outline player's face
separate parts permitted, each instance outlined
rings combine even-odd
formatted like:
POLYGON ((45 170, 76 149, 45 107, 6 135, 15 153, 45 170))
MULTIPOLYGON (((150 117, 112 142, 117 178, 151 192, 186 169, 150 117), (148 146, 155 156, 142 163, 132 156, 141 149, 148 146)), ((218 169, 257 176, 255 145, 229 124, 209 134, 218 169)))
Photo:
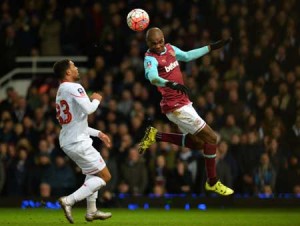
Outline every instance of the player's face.
POLYGON ((147 41, 147 44, 151 52, 153 52, 157 54, 160 54, 165 50, 164 45, 165 47, 165 43, 163 35, 159 33, 156 33, 156 34, 149 37, 147 41))
POLYGON ((78 69, 75 65, 74 62, 70 61, 70 66, 68 70, 70 71, 70 77, 71 77, 73 81, 78 81, 80 79, 78 69))

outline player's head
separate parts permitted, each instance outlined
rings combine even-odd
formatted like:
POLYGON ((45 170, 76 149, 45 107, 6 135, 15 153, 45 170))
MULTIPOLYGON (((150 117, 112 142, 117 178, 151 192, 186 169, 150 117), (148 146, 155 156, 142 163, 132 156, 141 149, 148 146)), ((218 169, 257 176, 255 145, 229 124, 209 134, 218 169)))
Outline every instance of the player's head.
POLYGON ((149 29, 146 34, 146 39, 147 45, 150 51, 157 54, 161 54, 165 49, 165 44, 164 35, 161 29, 155 27, 149 29))
POLYGON ((79 80, 79 74, 78 69, 72 61, 68 59, 63 59, 65 60, 58 61, 54 64, 53 69, 54 73, 60 80, 65 81, 73 82, 79 80))

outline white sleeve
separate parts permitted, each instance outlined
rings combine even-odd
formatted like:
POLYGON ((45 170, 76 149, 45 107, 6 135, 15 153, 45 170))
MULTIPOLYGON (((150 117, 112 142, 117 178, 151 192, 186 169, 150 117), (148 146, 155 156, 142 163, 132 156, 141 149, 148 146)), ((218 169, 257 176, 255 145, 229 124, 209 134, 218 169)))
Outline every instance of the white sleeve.
POLYGON ((75 84, 77 85, 71 90, 71 94, 76 102, 80 105, 84 112, 84 113, 89 114, 93 113, 98 107, 100 103, 100 101, 95 99, 92 101, 90 101, 90 100, 86 93, 84 88, 79 84, 75 84))
POLYGON ((98 137, 98 134, 102 131, 89 127, 88 126, 87 132, 90 136, 97 137, 98 137))

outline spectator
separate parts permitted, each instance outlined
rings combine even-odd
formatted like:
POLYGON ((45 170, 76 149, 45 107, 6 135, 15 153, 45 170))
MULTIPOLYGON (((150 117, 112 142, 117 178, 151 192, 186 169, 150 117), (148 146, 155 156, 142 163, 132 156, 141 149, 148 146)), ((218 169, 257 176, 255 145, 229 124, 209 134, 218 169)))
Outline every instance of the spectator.
POLYGON ((276 172, 271 163, 269 157, 267 153, 263 153, 260 158, 260 162, 259 164, 254 171, 254 176, 253 174, 255 186, 255 191, 257 194, 262 193, 266 193, 266 189, 269 189, 268 193, 273 193, 275 189, 276 175, 277 177, 276 172))
POLYGON ((155 185, 154 185, 153 189, 153 193, 155 197, 163 197, 165 193, 165 187, 163 185, 157 184, 155 185))
POLYGON ((241 130, 236 124, 235 118, 232 114, 228 114, 226 118, 225 126, 220 129, 220 135, 223 140, 229 143, 231 143, 231 140, 233 135, 241 135, 241 130))
POLYGON ((295 123, 290 130, 289 129, 287 140, 288 138, 289 144, 289 148, 292 150, 293 154, 299 158, 300 158, 300 116, 298 116, 295 122, 295 123))
POLYGON ((232 150, 235 154, 239 169, 238 188, 237 188, 240 192, 248 194, 253 194, 254 190, 253 172, 256 165, 259 160, 260 156, 263 151, 263 147, 259 141, 258 136, 256 132, 249 132, 249 133, 241 135, 238 142, 232 146, 232 150))
POLYGON ((110 151, 105 147, 104 146, 101 150, 101 155, 105 162, 107 166, 110 171, 114 176, 106 185, 104 189, 103 189, 98 193, 103 194, 104 194, 105 191, 107 191, 111 193, 113 193, 116 191, 118 179, 119 177, 119 173, 116 160, 115 159, 112 155, 111 157, 110 151))
POLYGON ((55 179, 54 177, 49 180, 49 183, 51 187, 51 195, 58 197, 68 194, 72 192, 76 189, 75 184, 76 186, 76 182, 75 175, 67 160, 67 158, 63 155, 57 155, 54 160, 53 175, 55 175, 55 179))
MULTIPOLYGON (((198 151, 192 151, 192 150, 187 148, 183 148, 178 154, 178 156, 179 160, 184 162, 186 165, 188 170, 191 174, 192 180, 192 184, 194 185, 199 178, 198 177, 198 158, 202 157, 204 156, 200 155, 198 151)), ((193 186, 192 186, 191 190, 192 189, 196 188, 193 186)))
POLYGON ((144 160, 140 158, 140 156, 136 147, 133 147, 129 149, 128 158, 121 166, 120 173, 121 173, 120 177, 120 181, 118 191, 121 193, 126 193, 136 195, 143 195, 146 190, 147 183, 148 179, 147 169, 144 160))
POLYGON ((167 178, 167 183, 168 181, 167 187, 167 191, 170 193, 180 193, 178 194, 185 193, 191 193, 192 191, 193 184, 192 181, 192 176, 190 172, 188 171, 186 163, 183 163, 185 162, 179 160, 176 165, 174 169, 172 170, 167 178))
POLYGON ((27 195, 27 190, 26 185, 28 174, 29 169, 28 154, 28 150, 25 150, 27 149, 22 147, 18 149, 16 158, 12 159, 12 160, 7 167, 7 175, 6 190, 6 194, 9 196, 17 196, 21 197, 27 195))
POLYGON ((236 90, 234 89, 229 91, 228 101, 225 104, 224 108, 225 114, 228 114, 233 115, 237 124, 240 125, 243 120, 242 117, 244 115, 240 113, 245 111, 245 106, 243 102, 239 98, 238 90, 236 90))
MULTIPOLYGON (((167 182, 167 178, 169 174, 169 171, 166 166, 166 160, 164 156, 162 155, 158 155, 156 158, 155 166, 154 167, 151 171, 150 173, 149 182, 151 183, 151 187, 159 186, 164 190, 165 190, 167 182)), ((154 189, 153 191, 155 191, 154 189)))
POLYGON ((38 196, 40 193, 39 189, 41 184, 42 183, 46 183, 50 184, 50 183, 54 178, 54 168, 52 162, 51 164, 50 156, 46 153, 40 153, 36 158, 36 164, 33 168, 29 170, 28 175, 28 179, 27 184, 28 194, 34 196, 38 196))
POLYGON ((0 42, 1 55, 0 59, 2 63, 1 62, 0 72, 2 75, 5 74, 14 68, 15 64, 15 57, 18 56, 20 48, 20 43, 15 29, 13 25, 9 25, 5 28, 4 35, 1 35, 0 42))
POLYGON ((33 119, 28 116, 25 116, 23 120, 24 135, 29 139, 32 144, 33 145, 37 145, 39 141, 39 135, 35 128, 34 129, 33 119))
POLYGON ((0 153, 0 194, 1 196, 2 192, 5 182, 6 178, 5 177, 5 171, 2 156, 1 151, 0 153))
POLYGON ((3 125, 1 129, 0 127, 0 141, 9 142, 7 143, 12 143, 14 138, 14 125, 13 120, 9 119, 2 121, 3 125))
POLYGON ((265 150, 269 157, 270 162, 272 166, 275 170, 276 172, 280 171, 278 170, 283 167, 286 160, 286 157, 290 154, 288 153, 284 153, 284 152, 280 147, 278 142, 275 138, 271 138, 266 145, 265 150))
POLYGON ((48 11, 45 18, 42 22, 40 27, 39 34, 41 41, 41 48, 40 46, 41 51, 41 55, 46 56, 59 56, 61 53, 60 37, 61 29, 61 24, 55 17, 53 13, 54 12, 48 11))
POLYGON ((83 41, 83 34, 84 34, 81 30, 82 26, 83 26, 81 18, 75 14, 75 9, 70 7, 66 7, 64 11, 64 19, 61 25, 61 30, 60 34, 61 34, 60 40, 62 40, 61 43, 62 54, 67 56, 70 55, 78 55, 80 47, 83 41))
POLYGON ((299 177, 300 179, 299 170, 299 161, 297 157, 292 155, 287 160, 284 165, 284 167, 279 170, 277 179, 276 184, 276 189, 277 193, 287 193, 291 194, 295 192, 296 192, 297 194, 300 183, 299 177))
POLYGON ((28 116, 32 117, 32 111, 27 103, 27 99, 26 101, 25 97, 20 96, 17 100, 14 106, 13 113, 14 121, 17 122, 22 122, 24 118, 24 116, 28 115, 28 116))
POLYGON ((263 121, 262 122, 262 130, 264 134, 264 136, 272 136, 272 133, 273 129, 277 127, 278 128, 281 130, 285 129, 281 119, 277 116, 276 116, 272 107, 270 106, 269 106, 265 108, 263 121))
POLYGON ((1 118, 4 111, 11 112, 15 103, 16 102, 18 98, 18 94, 13 87, 10 87, 6 88, 6 98, 1 100, 0 98, 0 110, 1 118))
POLYGON ((121 96, 121 100, 118 102, 117 107, 118 111, 121 112, 124 116, 128 116, 133 106, 133 101, 131 96, 131 92, 128 90, 123 90, 121 96))
POLYGON ((47 183, 44 182, 40 184, 39 189, 39 195, 42 199, 43 201, 51 198, 52 192, 52 190, 50 185, 51 184, 47 183))
POLYGON ((224 183, 226 186, 233 187, 234 181, 234 172, 233 174, 234 163, 232 162, 227 161, 226 158, 228 154, 228 145, 225 141, 221 141, 218 146, 217 153, 216 161, 217 163, 217 172, 220 178, 224 183))

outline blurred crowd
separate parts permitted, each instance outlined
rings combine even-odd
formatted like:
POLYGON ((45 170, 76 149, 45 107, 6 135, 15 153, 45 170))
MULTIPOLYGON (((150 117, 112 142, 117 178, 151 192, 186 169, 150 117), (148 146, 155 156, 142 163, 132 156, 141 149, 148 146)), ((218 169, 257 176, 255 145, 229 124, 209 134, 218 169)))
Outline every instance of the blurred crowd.
MULTIPOLYGON (((88 71, 81 74, 81 83, 88 93, 96 91, 103 95, 103 100, 98 110, 88 118, 90 126, 110 134, 114 146, 109 150, 98 140, 94 140, 94 145, 101 153, 112 175, 112 180, 101 192, 101 199, 109 202, 117 194, 154 194, 159 197, 167 193, 183 194, 204 193, 203 186, 205 181, 204 160, 200 150, 193 150, 166 143, 156 143, 143 155, 138 155, 137 146, 148 123, 165 132, 179 132, 161 113, 159 107, 160 95, 144 77, 143 56, 147 48, 144 40, 145 32, 131 32, 126 24, 126 14, 133 8, 143 8, 150 14, 150 26, 158 26, 164 31, 166 41, 186 51, 203 46, 222 38, 233 37, 232 44, 192 62, 181 64, 186 84, 191 91, 191 98, 197 111, 220 136, 217 153, 217 172, 223 183, 234 189, 236 193, 253 196, 258 194, 275 195, 286 193, 300 195, 300 46, 299 37, 300 25, 299 16, 300 0, 253 0, 169 1, 165 0, 151 1, 55 0, 1 0, 0 22, 1 76, 14 67, 14 56, 39 56, 89 55, 88 71)), ((58 144, 59 125, 56 120, 55 97, 59 81, 53 77, 41 76, 34 80, 28 90, 27 96, 21 96, 13 86, 6 89, 6 97, 0 98, 0 196, 39 196, 43 197, 60 196, 71 192, 81 185, 84 178, 78 168, 64 154, 58 144)))

